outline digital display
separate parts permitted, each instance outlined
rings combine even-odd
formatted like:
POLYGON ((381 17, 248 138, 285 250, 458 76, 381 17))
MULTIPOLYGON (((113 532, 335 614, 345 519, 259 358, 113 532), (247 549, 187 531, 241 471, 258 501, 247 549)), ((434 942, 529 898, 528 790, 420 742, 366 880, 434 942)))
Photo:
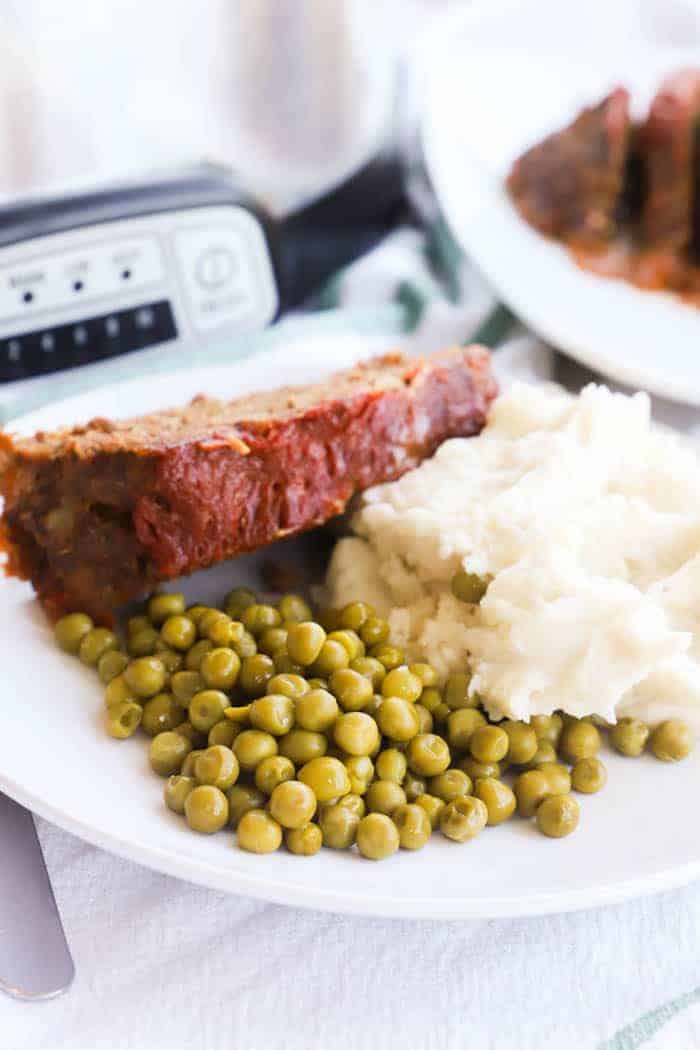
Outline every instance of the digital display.
POLYGON ((145 348, 175 339, 178 335, 170 302, 165 299, 60 325, 47 327, 30 332, 0 339, 0 382, 13 381, 104 360, 117 355, 145 348))

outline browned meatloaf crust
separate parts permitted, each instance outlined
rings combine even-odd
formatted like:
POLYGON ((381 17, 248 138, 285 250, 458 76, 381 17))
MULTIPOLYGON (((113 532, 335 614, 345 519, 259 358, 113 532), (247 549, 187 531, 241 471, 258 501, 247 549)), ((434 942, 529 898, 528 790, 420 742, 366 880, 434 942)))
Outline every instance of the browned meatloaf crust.
POLYGON ((199 396, 186 409, 165 411, 128 421, 93 420, 86 425, 22 440, 0 433, 0 492, 5 499, 1 542, 8 555, 6 571, 32 582, 47 613, 54 618, 66 611, 83 610, 108 623, 113 609, 166 581, 323 523, 342 511, 353 494, 374 484, 396 478, 434 452, 445 438, 477 434, 485 423, 488 407, 496 392, 488 350, 472 347, 447 350, 426 359, 407 359, 397 353, 364 363, 317 386, 264 392, 227 403, 199 396))
POLYGON ((631 128, 628 91, 618 87, 597 105, 586 109, 567 127, 547 137, 516 160, 508 178, 507 185, 515 204, 525 220, 545 234, 590 247, 605 241, 615 232, 617 211, 623 195, 631 128))
POLYGON ((666 79, 652 102, 647 120, 639 131, 646 170, 647 194, 642 215, 642 230, 645 240, 654 246, 674 250, 687 249, 693 237, 693 219, 695 188, 695 157, 698 125, 700 116, 700 70, 683 70, 666 79))

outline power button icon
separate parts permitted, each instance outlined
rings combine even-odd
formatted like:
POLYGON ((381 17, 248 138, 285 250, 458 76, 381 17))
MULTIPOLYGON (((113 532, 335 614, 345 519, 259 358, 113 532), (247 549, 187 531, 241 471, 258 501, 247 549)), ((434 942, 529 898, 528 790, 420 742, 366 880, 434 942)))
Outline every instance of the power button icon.
POLYGON ((208 290, 212 290, 220 288, 227 284, 233 275, 235 268, 235 259, 231 251, 223 246, 213 246, 205 251, 198 259, 195 268, 196 279, 200 285, 208 290))

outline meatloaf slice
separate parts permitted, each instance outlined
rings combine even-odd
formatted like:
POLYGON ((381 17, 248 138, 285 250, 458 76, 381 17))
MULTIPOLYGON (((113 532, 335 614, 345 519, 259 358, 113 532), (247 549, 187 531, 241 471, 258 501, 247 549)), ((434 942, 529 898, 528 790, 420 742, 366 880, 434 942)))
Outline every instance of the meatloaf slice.
POLYGON ((655 247, 678 251, 685 249, 689 246, 693 237, 693 221, 695 190, 695 154, 700 112, 700 70, 686 69, 672 75, 664 81, 653 101, 646 121, 641 129, 641 143, 646 171, 647 194, 642 215, 642 233, 646 242, 655 247))
POLYGON ((624 188, 631 129, 628 92, 620 86, 594 107, 586 108, 571 124, 541 141, 516 160, 508 177, 507 185, 516 206, 527 222, 545 234, 589 247, 604 243, 615 231, 617 210, 624 188))
POLYGON ((476 434, 484 425, 489 404, 496 392, 488 351, 476 346, 448 350, 426 359, 407 359, 397 353, 363 363, 318 385, 265 392, 227 403, 199 396, 186 409, 163 411, 128 421, 92 420, 88 425, 22 439, 0 433, 0 492, 4 498, 1 542, 8 555, 6 572, 31 581, 50 617, 72 610, 85 610, 101 621, 110 622, 112 610, 163 581, 189 573, 323 523, 343 510, 353 494, 374 484, 396 478, 432 454, 445 438, 476 434))

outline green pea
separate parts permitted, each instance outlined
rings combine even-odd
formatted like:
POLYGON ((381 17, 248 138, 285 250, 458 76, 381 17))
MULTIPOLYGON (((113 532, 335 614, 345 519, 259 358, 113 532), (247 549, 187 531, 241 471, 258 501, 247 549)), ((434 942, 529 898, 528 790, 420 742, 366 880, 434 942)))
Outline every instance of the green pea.
POLYGON ((617 752, 628 757, 638 757, 643 753, 650 735, 650 728, 643 722, 634 718, 621 718, 610 730, 610 742, 617 752))
POLYGON ((447 805, 443 800, 425 793, 418 795, 415 799, 415 804, 421 808, 425 812, 428 819, 433 830, 439 826, 441 815, 447 805))
POLYGON ((346 667, 332 672, 329 679, 330 690, 337 699, 344 711, 356 711, 363 710, 369 703, 373 695, 373 688, 370 680, 358 672, 346 667))
POLYGON ((279 626, 281 622, 281 616, 277 609, 270 605, 256 603, 248 606, 241 614, 240 619, 246 629, 256 637, 262 634, 266 629, 279 626))
POLYGON ((249 717, 252 726, 276 736, 282 736, 289 732, 294 724, 294 700, 282 694, 269 694, 261 698, 257 699, 251 704, 249 717))
POLYGON ((269 680, 268 685, 268 691, 272 694, 280 694, 285 695, 295 700, 306 694, 310 691, 310 687, 307 681, 300 674, 292 673, 279 673, 269 680))
POLYGON ((443 703, 443 697, 440 691, 436 688, 428 686, 424 688, 420 698, 420 703, 432 714, 436 708, 443 703))
POLYGON ((259 730, 252 729, 243 731, 234 739, 233 750, 243 771, 253 772, 263 759, 278 753, 278 744, 276 738, 270 734, 259 730))
POLYGON ((187 797, 197 784, 193 778, 180 775, 169 776, 164 789, 164 797, 166 805, 171 811, 183 816, 185 810, 185 802, 187 797))
POLYGON ((384 667, 387 672, 400 666, 405 662, 403 651, 399 648, 384 642, 373 645, 368 652, 370 656, 378 660, 384 667))
POLYGON ((244 629, 243 634, 239 637, 234 637, 230 644, 233 649, 242 661, 257 654, 257 645, 255 639, 251 633, 244 629))
POLYGON ((163 731, 154 736, 149 747, 149 763, 153 771, 161 776, 171 776, 179 772, 186 756, 192 749, 191 742, 181 735, 171 731, 163 731))
POLYGON ((594 756, 581 759, 575 764, 571 772, 571 781, 573 789, 579 792, 589 794, 594 793, 602 789, 605 785, 607 778, 605 767, 601 761, 594 756))
POLYGON ((144 699, 154 696, 162 691, 166 682, 167 673, 161 660, 153 656, 147 656, 133 660, 124 671, 124 679, 127 685, 132 689, 136 696, 144 699))
POLYGON ((458 672, 449 675, 445 683, 444 696, 445 703, 452 710, 478 707, 479 701, 478 695, 470 692, 471 674, 458 672))
POLYGON ((381 690, 383 697, 398 697, 413 703, 420 697, 423 687, 420 679, 410 671, 407 666, 403 665, 388 671, 382 684, 381 690))
POLYGON ((390 748, 383 751, 377 756, 375 765, 376 769, 376 774, 379 780, 390 780, 395 782, 401 784, 407 772, 407 761, 405 755, 401 752, 394 748, 390 748))
POLYGON ((207 689, 195 694, 190 702, 188 709, 189 719, 195 728, 201 732, 208 733, 214 725, 224 717, 224 712, 229 706, 229 700, 225 693, 219 690, 207 689))
POLYGON ((361 820, 357 828, 356 839, 359 851, 365 858, 373 860, 382 860, 396 853, 400 845, 400 836, 397 827, 389 817, 382 813, 374 812, 369 814, 361 820))
POLYGON ((327 639, 322 645, 317 657, 311 667, 313 674, 328 678, 336 670, 349 667, 350 658, 346 648, 340 641, 327 639))
POLYGON ((318 732, 323 732, 331 727, 339 716, 339 708, 335 697, 328 691, 321 689, 312 689, 303 695, 296 698, 295 707, 296 723, 302 729, 318 732))
POLYGON ((198 671, 181 670, 172 675, 170 683, 170 687, 177 702, 184 708, 188 708, 191 700, 195 694, 205 689, 204 681, 198 671))
POLYGON ((184 804, 186 820, 190 828, 201 833, 212 834, 224 827, 229 820, 229 807, 228 800, 223 791, 212 785, 197 785, 187 796, 184 804))
POLYGON ((127 635, 130 637, 144 630, 151 629, 152 625, 150 619, 144 615, 136 615, 131 617, 127 620, 126 627, 127 635))
POLYGON ((278 784, 273 790, 270 796, 269 807, 270 815, 283 827, 289 829, 298 829, 306 826, 313 817, 317 807, 317 801, 313 791, 310 787, 302 782, 290 779, 278 784))
POLYGON ((536 822, 540 831, 547 836, 558 838, 571 834, 578 827, 580 812, 578 804, 570 795, 559 795, 557 796, 549 796, 542 801, 536 811, 536 822))
POLYGON ((153 655, 160 640, 160 634, 152 627, 147 628, 129 636, 127 640, 127 648, 131 656, 138 657, 153 655))
POLYGON ((370 617, 374 616, 374 608, 369 604, 359 601, 355 601, 342 608, 339 613, 338 621, 342 628, 346 628, 355 631, 359 631, 361 627, 365 624, 370 617))
POLYGON ((239 620, 243 612, 250 606, 255 604, 257 600, 255 593, 247 587, 237 587, 228 592, 224 601, 224 608, 227 614, 234 620, 239 620))
POLYGON ((517 765, 521 765, 531 761, 537 752, 539 744, 534 728, 522 722, 506 720, 500 726, 508 737, 508 743, 507 760, 517 765))
POLYGON ((499 824, 510 818, 516 807, 516 798, 510 787, 501 781, 494 778, 479 778, 474 785, 474 795, 485 804, 488 814, 487 824, 491 826, 499 824))
POLYGON ((185 666, 187 670, 198 671, 203 658, 209 652, 213 650, 214 646, 212 641, 207 638, 203 638, 194 644, 187 653, 185 659, 185 666))
POLYGON ((481 711, 470 708, 452 710, 447 719, 447 733, 450 746, 462 750, 468 748, 472 736, 476 729, 486 725, 486 720, 481 711))
POLYGON ((240 770, 239 763, 236 756, 231 749, 223 745, 215 745, 209 747, 198 755, 194 764, 195 778, 199 784, 208 784, 219 788, 225 792, 234 785, 238 778, 240 770))
POLYGON ((205 621, 207 626, 206 635, 212 642, 215 647, 227 647, 232 646, 234 642, 241 640, 246 632, 243 624, 238 621, 234 621, 223 613, 215 619, 205 621))
POLYGON ((439 798, 446 802, 450 802, 463 795, 470 795, 472 791, 472 782, 468 775, 461 770, 453 768, 447 770, 442 773, 430 778, 428 782, 428 790, 430 794, 439 798))
POLYGON ((328 740, 323 733, 295 727, 280 739, 280 753, 291 760, 297 767, 309 762, 315 758, 324 756, 328 749, 328 740))
POLYGON ((426 793, 427 789, 427 784, 424 777, 419 777, 409 769, 403 779, 402 786, 407 798, 408 802, 414 802, 422 795, 426 793))
POLYGON ((462 843, 470 840, 477 836, 484 828, 488 821, 488 810, 486 804, 479 798, 472 796, 461 796, 446 805, 439 811, 439 824, 441 832, 448 838, 455 842, 462 843))
POLYGON ((207 738, 208 746, 223 745, 231 749, 236 736, 242 731, 238 724, 225 719, 217 723, 215 723, 209 731, 207 738))
POLYGON ((564 727, 559 744, 560 753, 570 762, 575 762, 581 759, 595 756, 601 745, 600 734, 596 726, 588 722, 581 721, 571 723, 564 727))
POLYGON ((267 796, 271 795, 274 790, 279 784, 293 779, 295 775, 295 768, 291 760, 282 755, 276 754, 262 759, 255 769, 254 778, 256 787, 267 796))
POLYGON ((407 752, 407 758, 410 769, 420 776, 434 776, 446 770, 450 764, 450 754, 448 745, 442 738, 434 734, 419 734, 409 741, 407 752))
POLYGON ((371 615, 360 628, 359 633, 360 637, 365 645, 369 647, 386 642, 389 636, 389 625, 386 620, 371 615))
POLYGON ((364 795, 366 806, 369 812, 379 812, 390 815, 397 806, 406 804, 407 800, 405 792, 401 785, 391 780, 376 780, 369 787, 364 795))
POLYGON ((388 697, 383 699, 377 713, 377 723, 382 733, 392 740, 400 742, 410 741, 418 735, 420 726, 419 717, 414 704, 409 701, 396 697, 388 697))
POLYGON ((563 728, 563 718, 559 715, 555 713, 551 715, 536 715, 532 717, 530 723, 536 734, 539 741, 550 743, 555 749, 558 745, 563 728))
POLYGON ((435 688, 438 683, 438 673, 429 663, 418 662, 409 665, 409 671, 420 680, 423 688, 435 688))
POLYGON ((550 794, 550 784, 547 776, 536 769, 522 772, 514 781, 514 793, 516 797, 519 815, 528 818, 534 816, 540 802, 550 794))
POLYGON ((546 778, 548 782, 550 795, 561 795, 568 794, 571 789, 571 779, 569 771, 564 765, 556 762, 548 762, 540 764, 537 768, 546 778))
POLYGON ((109 651, 118 649, 119 642, 116 635, 110 629, 97 627, 90 630, 83 636, 78 649, 79 660, 88 666, 96 666, 103 655, 109 651))
POLYGON ((509 737, 504 730, 496 726, 488 725, 477 727, 472 734, 469 743, 469 749, 472 756, 479 762, 500 762, 507 755, 509 744, 509 737))
POLYGON ((236 828, 241 818, 252 809, 264 809, 267 802, 267 796, 256 787, 238 783, 226 792, 229 805, 229 822, 232 828, 236 828))
POLYGON ((131 702, 142 702, 135 695, 133 691, 127 684, 122 673, 111 680, 107 685, 105 692, 105 706, 108 708, 118 703, 131 702))
POLYGON ((357 829, 361 819, 351 810, 336 803, 323 806, 319 812, 318 821, 322 835, 323 845, 333 849, 349 849, 354 843, 357 829))
POLYGON ((461 569, 456 572, 451 581, 451 589, 454 596, 460 601, 470 604, 479 604, 486 592, 491 581, 487 578, 461 569))
POLYGON ((197 634, 197 629, 193 621, 187 615, 175 615, 169 617, 163 624, 161 628, 161 636, 168 646, 179 651, 186 651, 194 644, 197 634))
POLYGON ((497 762, 479 762, 469 754, 458 761, 458 768, 462 769, 470 778, 474 782, 479 778, 490 777, 498 779, 502 772, 501 765, 497 762))
POLYGON ((116 738, 123 739, 131 736, 139 728, 143 715, 143 710, 139 704, 128 701, 112 704, 106 711, 106 727, 109 735, 116 738))
POLYGON ((424 809, 416 804, 401 804, 393 810, 391 817, 398 831, 400 847, 412 851, 420 849, 427 843, 431 835, 432 827, 428 814, 424 809))
POLYGON ((317 824, 309 823, 304 827, 297 829, 287 829, 284 834, 285 845, 292 854, 303 856, 313 856, 322 848, 323 840, 321 829, 317 824))
POLYGON ((353 794, 362 795, 365 793, 374 776, 374 764, 372 760, 369 756, 348 756, 343 760, 350 779, 351 790, 353 794))
POLYGON ((282 622, 287 624, 307 621, 311 620, 312 615, 312 611, 308 603, 300 596, 296 594, 286 594, 280 598, 277 604, 277 608, 280 614, 282 622))
POLYGON ((666 762, 682 760, 689 755, 693 748, 694 744, 693 736, 687 724, 678 719, 670 719, 659 724, 652 732, 649 743, 652 754, 657 758, 666 762))
POLYGON ((143 708, 142 727, 147 735, 154 737, 161 732, 172 730, 185 720, 185 714, 181 707, 175 702, 171 693, 160 693, 146 701, 143 708))
POLYGON ((381 662, 372 657, 364 656, 352 660, 350 664, 350 669, 362 675, 370 681, 373 690, 377 690, 381 688, 382 683, 386 674, 386 670, 381 662))
POLYGON ((241 668, 241 661, 233 650, 226 648, 214 648, 203 656, 198 671, 208 688, 220 690, 228 690, 232 689, 238 678, 241 668))
POLYGON ((282 840, 282 830, 279 824, 264 810, 252 809, 243 815, 238 824, 237 830, 239 847, 249 852, 264 854, 274 852, 280 847, 282 840))
POLYGON ((84 638, 94 627, 93 619, 83 613, 72 613, 63 617, 56 622, 54 630, 55 636, 59 646, 68 653, 77 654, 84 638))
POLYGON ((342 762, 335 758, 323 756, 314 758, 303 765, 298 774, 298 779, 309 786, 313 791, 318 802, 323 803, 339 798, 349 793, 351 788, 349 774, 342 762))
POLYGON ((262 696, 266 693, 268 683, 276 671, 274 663, 271 658, 263 654, 257 654, 242 660, 238 677, 238 684, 247 696, 253 698, 262 696))
POLYGON ((177 593, 163 593, 154 595, 149 600, 147 607, 148 615, 152 623, 159 625, 163 624, 169 617, 179 615, 185 613, 185 602, 184 595, 177 593))
POLYGON ((115 649, 113 649, 104 653, 100 658, 98 664, 98 674, 102 683, 106 685, 118 676, 122 674, 129 662, 129 658, 126 654, 115 649))
POLYGON ((286 649, 287 631, 284 627, 271 627, 266 629, 259 635, 257 640, 258 650, 274 658, 275 660, 275 656, 283 650, 288 659, 288 650, 286 649))
POLYGON ((345 753, 358 756, 365 755, 372 755, 378 747, 380 742, 380 737, 376 722, 372 717, 361 711, 351 711, 340 716, 335 723, 333 729, 333 735, 335 742, 345 753))

